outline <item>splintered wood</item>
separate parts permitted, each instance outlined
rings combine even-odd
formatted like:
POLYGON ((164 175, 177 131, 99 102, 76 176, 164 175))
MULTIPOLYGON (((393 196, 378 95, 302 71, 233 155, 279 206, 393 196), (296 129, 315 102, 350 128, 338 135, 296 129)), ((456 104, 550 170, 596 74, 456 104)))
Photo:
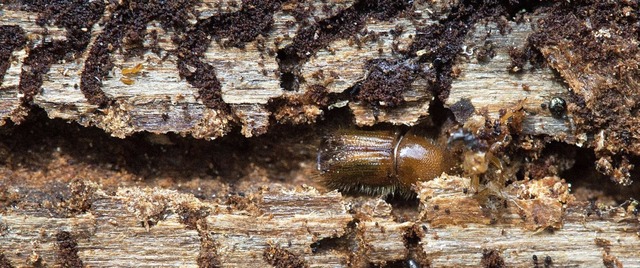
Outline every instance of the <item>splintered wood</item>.
POLYGON ((571 185, 558 176, 572 167, 563 168, 545 155, 551 140, 596 154, 598 171, 628 186, 639 151, 637 121, 638 54, 623 60, 623 54, 638 50, 637 39, 625 44, 626 34, 637 32, 637 4, 621 1, 620 23, 590 9, 601 7, 591 2, 562 16, 563 4, 522 4, 517 1, 308 1, 274 1, 190 0, 140 4, 135 1, 23 2, 0 4, 0 126, 13 121, 0 135, 17 141, 0 142, 0 170, 7 178, 0 178, 0 267, 370 267, 405 266, 438 267, 636 267, 640 262, 640 224, 637 200, 612 207, 581 200, 570 193, 571 185), (397 126, 438 125, 442 140, 459 127, 492 125, 491 132, 518 125, 516 130, 499 137, 522 143, 489 151, 493 154, 523 154, 499 158, 514 167, 542 162, 538 178, 525 166, 505 182, 472 183, 469 178, 444 175, 413 187, 419 198, 401 206, 378 197, 350 196, 308 186, 317 174, 311 172, 317 148, 309 149, 329 127, 373 126, 380 123, 397 126), (145 133, 129 140, 83 138, 80 143, 64 142, 77 137, 57 129, 61 142, 39 142, 52 136, 32 134, 49 131, 49 120, 23 140, 10 133, 31 115, 45 115, 99 129, 118 138, 145 133), (567 38, 559 33, 557 44, 542 42, 540 26, 560 16, 595 39, 567 38), (333 122, 310 127, 313 139, 303 135, 290 147, 273 125, 313 124, 325 119, 336 108, 339 120, 353 114, 353 122, 333 122), (591 53, 613 59, 594 72, 591 55, 578 55, 583 44, 593 39, 622 45, 591 53), (213 143, 178 136, 213 140, 237 131, 245 137, 229 135, 216 147, 200 146, 213 143), (519 58, 530 45, 539 55, 519 58), (82 170, 98 170, 99 176, 84 178, 82 170), (115 154, 93 158, 92 150, 115 154), (191 177, 183 176, 182 169, 197 169, 191 177), (553 98, 562 103, 560 112, 554 111, 553 98), (33 155, 53 152, 50 157, 33 155), (111 148, 115 140, 124 142, 111 148))
POLYGON ((566 183, 555 177, 515 184, 495 194, 495 205, 479 204, 476 196, 463 192, 471 180, 452 176, 444 176, 432 181, 420 183, 417 188, 421 203, 421 214, 413 220, 397 222, 392 215, 392 207, 381 199, 366 197, 346 198, 335 192, 321 193, 312 188, 288 189, 280 186, 222 200, 202 200, 176 191, 133 187, 121 188, 110 194, 98 188, 91 192, 89 210, 66 217, 52 218, 48 209, 35 204, 23 204, 21 209, 6 208, 0 220, 0 251, 8 263, 19 267, 36 263, 53 265, 70 258, 92 267, 155 267, 159 266, 188 267, 202 266, 204 255, 207 262, 227 267, 265 266, 285 259, 307 267, 332 267, 363 266, 407 259, 419 249, 434 266, 478 266, 483 260, 483 250, 491 250, 509 266, 534 267, 534 257, 542 264, 549 257, 555 266, 601 266, 606 259, 629 265, 640 262, 636 250, 640 245, 638 218, 621 206, 601 213, 588 213, 589 205, 572 201, 566 183), (408 248, 407 235, 415 225, 419 230, 417 248, 408 248), (59 238, 59 232, 68 232, 74 247, 65 249, 59 238), (64 252, 76 252, 68 257, 64 252))
POLYGON ((502 191, 493 193, 496 201, 494 205, 480 205, 476 196, 464 193, 470 183, 469 179, 446 176, 419 184, 418 191, 423 207, 423 224, 428 228, 421 242, 422 248, 434 266, 477 267, 485 257, 482 250, 496 250, 507 266, 520 267, 544 266, 545 259, 549 259, 554 266, 599 267, 608 262, 605 257, 610 255, 619 263, 632 266, 640 261, 632 248, 640 247, 639 219, 621 208, 612 208, 603 215, 595 216, 588 212, 587 205, 572 201, 566 182, 554 177, 548 177, 542 180, 514 183, 502 191))
POLYGON ((507 22, 508 33, 501 35, 499 26, 493 22, 478 26, 469 33, 456 67, 459 68, 460 75, 453 81, 451 91, 446 103, 450 107, 464 99, 469 100, 477 111, 486 110, 493 120, 499 119, 499 111, 515 105, 524 100, 524 107, 526 114, 523 124, 523 133, 530 134, 544 134, 575 142, 573 135, 571 116, 560 118, 553 117, 549 110, 544 108, 553 97, 567 97, 569 89, 548 67, 540 68, 534 68, 527 64, 524 70, 520 70, 516 73, 510 73, 509 69, 511 62, 509 53, 510 49, 521 49, 525 46, 527 38, 532 32, 532 25, 537 17, 525 16, 522 23, 507 22), (495 53, 494 58, 489 55, 479 56, 480 53, 490 54, 495 53))
MULTIPOLYGON (((102 84, 101 89, 113 102, 105 107, 91 104, 80 89, 82 74, 89 48, 77 58, 53 62, 43 77, 41 88, 33 98, 33 104, 44 109, 50 117, 75 121, 85 126, 95 125, 118 137, 123 137, 142 131, 157 133, 173 132, 192 135, 198 138, 215 138, 225 135, 235 123, 241 126, 241 133, 248 137, 263 134, 267 131, 274 112, 278 114, 278 107, 268 107, 273 100, 302 96, 313 86, 323 86, 328 94, 343 94, 368 76, 366 64, 373 59, 400 60, 397 51, 406 51, 416 36, 416 29, 437 23, 434 19, 446 14, 451 7, 440 2, 428 4, 417 3, 412 17, 382 21, 371 18, 365 20, 364 29, 350 38, 331 41, 301 65, 297 91, 284 91, 276 52, 291 44, 299 28, 295 18, 296 6, 286 5, 274 14, 273 25, 269 33, 239 47, 225 46, 226 39, 211 40, 204 54, 204 61, 213 67, 220 83, 221 99, 232 108, 230 112, 206 107, 198 95, 198 91, 179 74, 175 52, 177 44, 171 39, 179 33, 166 29, 157 20, 146 24, 146 31, 156 36, 154 40, 146 40, 141 45, 146 52, 136 57, 127 56, 120 51, 111 52, 113 67, 105 78, 93 77, 102 84), (137 66, 138 70, 133 74, 126 71, 137 66)), ((467 37, 455 68, 461 74, 454 81, 446 105, 450 106, 462 99, 470 99, 477 111, 487 110, 494 119, 499 110, 525 99, 526 115, 522 131, 529 134, 545 134, 560 138, 572 139, 571 117, 554 119, 547 110, 539 108, 553 96, 565 96, 567 89, 548 68, 528 69, 514 75, 507 71, 510 61, 508 49, 522 46, 530 32, 533 18, 525 17, 525 23, 509 23, 510 31, 500 34, 495 23, 477 26, 467 37), (485 62, 477 62, 478 51, 487 46, 493 47, 496 56, 485 62)), ((26 31, 27 44, 14 50, 0 90, 0 119, 20 122, 28 112, 22 105, 23 94, 18 87, 21 74, 25 70, 23 63, 30 50, 43 46, 52 40, 65 40, 65 30, 51 26, 38 26, 35 21, 39 13, 7 9, 0 19, 0 25, 17 25, 26 31)), ((379 122, 413 125, 428 116, 429 105, 433 99, 426 81, 418 78, 403 96, 405 103, 395 108, 375 107, 365 103, 339 99, 335 102, 305 105, 297 111, 300 115, 286 114, 300 119, 276 118, 280 122, 313 122, 322 115, 324 109, 347 106, 352 110, 357 125, 372 125, 379 122)), ((314 2, 309 8, 311 24, 338 14, 340 9, 352 5, 352 1, 342 1, 332 8, 314 2)), ((202 19, 210 18, 213 14, 209 7, 222 12, 236 12, 240 7, 230 2, 205 2, 196 9, 202 19)), ((88 47, 94 46, 97 39, 105 30, 102 23, 98 23, 90 30, 91 36, 88 47)), ((106 21, 111 14, 107 11, 101 21, 106 21)))
MULTIPOLYGON (((232 107, 231 114, 206 107, 200 98, 197 90, 179 75, 175 53, 176 45, 172 39, 177 33, 162 27, 157 20, 146 25, 146 31, 156 33, 155 41, 147 40, 141 45, 147 52, 137 57, 126 56, 120 51, 111 52, 113 67, 106 78, 94 77, 101 85, 101 90, 114 102, 107 107, 91 104, 79 88, 89 49, 77 58, 53 63, 43 78, 41 89, 33 98, 33 104, 44 109, 50 117, 75 121, 86 126, 95 125, 117 137, 123 137, 142 131, 157 133, 173 132, 192 135, 198 138, 215 138, 225 135, 230 129, 231 122, 237 119, 246 137, 262 134, 267 130, 272 111, 265 106, 274 99, 304 94, 309 86, 318 84, 327 88, 328 92, 341 93, 365 77, 364 63, 374 58, 396 58, 390 48, 394 45, 401 47, 409 44, 414 33, 411 21, 404 19, 382 22, 371 19, 366 22, 366 30, 349 40, 338 40, 321 50, 304 65, 301 71, 303 81, 298 92, 286 92, 281 88, 280 73, 275 52, 291 43, 298 27, 293 16, 296 6, 285 5, 281 11, 275 13, 273 27, 268 34, 259 37, 240 48, 223 46, 225 40, 213 40, 204 54, 204 61, 213 66, 220 81, 222 100, 232 107), (401 25, 409 29, 396 38, 388 32, 401 25), (135 66, 142 67, 136 75, 127 75, 124 71, 135 66), (317 76, 324 70, 340 70, 339 74, 327 71, 325 75, 317 76), (352 44, 357 39, 363 42, 358 47, 352 44)), ((0 121, 11 120, 19 123, 26 114, 21 104, 23 95, 18 88, 23 63, 30 49, 45 45, 52 39, 65 40, 65 30, 54 27, 41 27, 36 24, 37 13, 9 9, 3 11, 0 25, 16 25, 27 31, 28 43, 11 53, 10 67, 4 77, 0 94, 0 121)), ((415 124, 420 117, 426 116, 430 96, 421 88, 414 93, 408 93, 408 107, 382 114, 377 120, 373 119, 374 110, 367 106, 352 104, 359 125, 370 125, 378 121, 400 124, 415 124), (409 116, 404 115, 404 111, 410 112, 409 116)), ((342 8, 352 5, 352 1, 339 1, 337 5, 329 6, 315 2, 309 6, 311 23, 333 16, 342 8)), ((219 12, 231 12, 240 10, 235 2, 203 1, 196 10, 201 20, 211 17, 213 8, 219 12)), ((99 22, 90 30, 91 38, 88 47, 94 46, 97 39, 105 30, 99 22)), ((322 113, 318 106, 304 108, 318 111, 305 113, 307 122, 314 122, 322 113)), ((106 12, 100 22, 106 21, 111 14, 106 12)))

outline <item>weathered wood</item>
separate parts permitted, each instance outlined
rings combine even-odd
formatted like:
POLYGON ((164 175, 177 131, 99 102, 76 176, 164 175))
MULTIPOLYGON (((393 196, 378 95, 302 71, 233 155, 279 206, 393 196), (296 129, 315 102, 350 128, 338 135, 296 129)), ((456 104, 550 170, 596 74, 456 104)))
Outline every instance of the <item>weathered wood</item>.
MULTIPOLYGON (((146 25, 147 32, 157 32, 156 43, 144 42, 145 53, 139 57, 125 57, 121 51, 113 51, 111 55, 114 67, 102 82, 102 91, 115 101, 112 105, 102 108, 90 103, 78 88, 88 52, 98 36, 104 32, 101 24, 111 16, 107 11, 100 22, 90 30, 92 38, 87 50, 82 56, 71 61, 54 62, 44 77, 41 90, 34 98, 33 104, 46 110, 50 117, 76 121, 84 125, 96 125, 115 136, 122 137, 141 131, 159 133, 174 132, 188 134, 201 138, 213 138, 225 135, 233 124, 241 125, 244 136, 252 136, 264 133, 275 110, 267 107, 271 101, 281 98, 296 98, 305 94, 311 86, 321 85, 331 94, 342 93, 367 77, 366 62, 376 59, 398 60, 401 56, 395 51, 406 51, 415 38, 418 28, 437 23, 433 19, 447 13, 447 3, 418 3, 413 9, 413 17, 381 21, 370 18, 365 21, 364 29, 352 37, 333 41, 313 54, 300 70, 300 83, 296 92, 287 92, 281 86, 280 69, 275 52, 289 45, 299 29, 292 12, 295 7, 286 5, 274 15, 273 27, 266 36, 262 36, 240 48, 223 45, 226 40, 212 40, 204 54, 204 61, 212 65, 221 83, 222 99, 232 107, 231 114, 206 107, 200 99, 197 90, 179 75, 175 51, 177 44, 171 39, 179 33, 165 29, 156 21, 146 25), (143 69, 132 75, 125 72, 139 64, 143 69), (391 34, 399 29, 399 35, 391 34)), ((525 98, 527 114, 523 128, 526 133, 572 138, 571 118, 557 119, 539 107, 554 95, 562 96, 567 89, 549 69, 527 70, 521 74, 511 74, 506 70, 510 63, 509 48, 521 46, 532 31, 530 26, 536 18, 526 17, 523 24, 508 23, 512 30, 500 35, 495 24, 479 25, 468 34, 456 68, 462 73, 454 82, 446 104, 451 105, 462 98, 470 98, 476 109, 486 108, 494 117, 497 111, 525 98), (485 42, 490 42, 495 48, 496 56, 485 63, 478 63, 475 55, 485 42)), ((37 13, 6 9, 0 21, 0 25, 16 25, 24 29, 30 42, 12 52, 11 65, 4 78, 0 101, 0 118, 19 120, 24 114, 17 85, 29 50, 42 46, 51 40, 64 40, 65 30, 49 26, 41 27, 34 24, 37 13)), ((433 98, 425 81, 418 79, 413 84, 413 90, 403 94, 406 103, 397 108, 381 109, 353 101, 347 105, 353 111, 357 125, 372 125, 378 122, 413 125, 428 116, 429 104, 433 98)), ((348 100, 340 100, 336 103, 306 105, 299 109, 300 119, 292 122, 314 122, 327 106, 346 105, 348 100)), ((353 3, 345 0, 329 10, 322 4, 312 4, 310 19, 316 22, 336 14, 353 3)), ((209 8, 214 2, 204 2, 197 9, 202 20, 216 14, 209 8)), ((222 11, 240 9, 225 2, 215 3, 222 11)), ((279 121, 288 121, 276 116, 279 121)))
MULTIPOLYGON (((494 207, 479 203, 476 197, 464 193, 470 182, 467 178, 444 177, 418 185, 419 195, 423 201, 423 223, 426 228, 422 242, 422 248, 434 266, 476 267, 483 258, 482 249, 498 251, 505 265, 516 267, 534 267, 533 255, 537 257, 539 266, 543 266, 548 255, 554 266, 569 267, 607 267, 635 266, 640 262, 633 249, 640 246, 639 218, 624 207, 610 208, 602 212, 590 211, 588 204, 572 201, 567 184, 557 178, 549 177, 542 180, 515 183, 502 191, 494 193, 500 201, 495 202, 494 207)), ((635 204, 631 209, 636 209, 635 204)))
MULTIPOLYGON (((231 196, 226 188, 215 195, 200 198, 174 190, 180 188, 181 175, 169 175, 158 180, 166 190, 131 186, 98 186, 87 180, 88 188, 65 200, 43 182, 17 183, 13 177, 0 179, 0 266, 73 266, 108 267, 125 266, 234 267, 261 266, 362 267, 409 261, 439 267, 507 265, 516 267, 557 266, 638 267, 640 240, 637 201, 618 207, 598 207, 574 200, 565 181, 555 177, 515 182, 506 187, 482 188, 480 194, 466 193, 472 183, 466 178, 446 176, 416 186, 421 205, 411 208, 413 215, 401 217, 393 206, 377 197, 351 197, 297 185, 296 179, 231 196)), ((52 62, 32 96, 24 91, 33 67, 25 63, 34 52, 55 42, 67 42, 69 28, 37 23, 40 13, 0 4, 0 26, 18 26, 24 33, 26 43, 10 51, 9 66, 0 83, 0 121, 21 122, 34 106, 45 110, 49 117, 101 128, 111 135, 122 138, 139 132, 164 133, 171 132, 209 139, 222 137, 237 126, 246 138, 267 133, 272 123, 314 123, 328 110, 341 107, 349 109, 359 127, 383 122, 412 126, 427 118, 434 99, 429 78, 418 77, 402 95, 403 102, 398 107, 367 103, 349 96, 370 75, 367 65, 376 60, 410 67, 432 48, 422 48, 407 58, 420 29, 448 21, 459 1, 415 1, 405 15, 382 19, 370 14, 360 17, 363 29, 335 38, 320 47, 299 51, 300 64, 290 71, 278 54, 294 43, 300 31, 340 15, 364 1, 347 1, 285 3, 272 13, 271 28, 245 41, 234 40, 237 36, 214 36, 206 40, 198 59, 211 67, 220 85, 221 108, 206 102, 197 87, 185 77, 184 72, 196 72, 198 67, 187 61, 181 74, 180 63, 184 56, 178 40, 190 34, 165 27, 159 19, 145 22, 147 36, 142 37, 142 54, 131 54, 128 48, 107 49, 113 66, 105 77, 93 76, 111 102, 95 103, 79 88, 91 50, 98 46, 115 9, 111 2, 94 25, 79 30, 91 34, 87 47, 52 62)), ((547 16, 542 10, 534 15, 525 12, 519 21, 497 25, 494 20, 475 24, 467 34, 450 75, 454 76, 448 98, 441 101, 448 109, 467 98, 477 113, 485 112, 488 119, 499 120, 501 110, 522 105, 524 110, 522 134, 545 136, 570 144, 594 146, 596 139, 575 131, 573 114, 553 117, 543 106, 553 97, 565 97, 580 84, 564 84, 551 68, 561 69, 564 78, 575 78, 575 70, 564 68, 568 61, 551 61, 551 67, 527 68, 522 72, 509 72, 511 48, 523 48, 538 19, 547 16), (496 55, 480 61, 476 54, 487 47, 496 55)), ((203 1, 186 20, 185 29, 193 29, 205 20, 254 9, 232 1, 203 1)), ((29 168, 0 166, 2 174, 25 173, 17 178, 44 171, 24 171, 29 168)), ((77 175, 50 172, 47 179, 65 181, 77 175)), ((540 51, 547 57, 566 56, 563 51, 544 48, 540 51)), ((333 34, 332 24, 310 35, 316 37, 333 34)), ((423 62, 421 68, 434 68, 435 62, 423 62)), ((0 156, 15 153, 0 146, 0 156)), ((231 186, 220 178, 220 189, 231 186)), ((249 163, 250 172, 263 172, 249 163)), ((129 31, 118 38, 130 39, 129 31)), ((45 167, 54 170, 56 161, 45 167)), ((136 177, 133 171, 122 176, 136 177)), ((199 184, 199 179, 184 183, 199 184)), ((253 184, 250 179, 238 183, 253 184)), ((463 125, 466 118, 457 118, 463 125)))
POLYGON ((479 266, 483 258, 483 250, 494 250, 506 265, 516 267, 534 267, 533 255, 537 256, 540 267, 548 256, 555 266, 599 267, 611 260, 632 268, 640 262, 636 249, 640 246, 640 221, 633 214, 634 205, 590 211, 589 204, 573 202, 564 182, 556 178, 517 183, 498 193, 496 207, 489 207, 479 202, 475 195, 462 192, 471 182, 464 178, 445 176, 417 185, 422 207, 420 217, 399 222, 393 220, 391 205, 377 198, 345 198, 335 192, 321 193, 312 188, 290 189, 278 186, 226 200, 200 200, 192 195, 170 190, 128 187, 109 194, 93 185, 89 210, 66 217, 51 216, 51 210, 37 205, 18 204, 19 209, 6 208, 1 218, 0 251, 13 266, 24 266, 33 258, 50 265, 62 262, 61 243, 55 239, 60 232, 69 232, 76 245, 74 258, 91 267, 135 266, 140 267, 166 266, 187 267, 203 266, 202 256, 210 256, 206 261, 228 267, 240 267, 250 265, 266 266, 269 262, 265 255, 274 250, 289 254, 310 267, 332 267, 363 266, 369 263, 380 264, 409 258, 410 250, 406 241, 412 232, 419 238, 418 245, 434 266, 479 266))
POLYGON ((526 46, 527 37, 532 33, 532 26, 539 17, 535 16, 525 15, 520 23, 507 22, 508 33, 504 35, 500 34, 500 28, 497 23, 491 22, 485 25, 477 25, 475 30, 470 32, 464 46, 457 66, 460 72, 459 76, 453 81, 451 92, 446 104, 450 106, 463 99, 468 99, 478 109, 486 109, 493 120, 499 119, 499 110, 516 105, 521 101, 525 100, 523 105, 526 112, 523 125, 523 133, 536 135, 545 134, 571 143, 575 143, 571 116, 560 118, 553 117, 548 109, 543 109, 540 105, 547 105, 553 97, 567 98, 569 88, 548 67, 534 68, 527 64, 524 71, 517 73, 510 73, 511 58, 509 54, 510 49, 521 49, 526 46), (495 56, 484 62, 479 61, 478 53, 482 50, 489 50, 494 52, 495 56))

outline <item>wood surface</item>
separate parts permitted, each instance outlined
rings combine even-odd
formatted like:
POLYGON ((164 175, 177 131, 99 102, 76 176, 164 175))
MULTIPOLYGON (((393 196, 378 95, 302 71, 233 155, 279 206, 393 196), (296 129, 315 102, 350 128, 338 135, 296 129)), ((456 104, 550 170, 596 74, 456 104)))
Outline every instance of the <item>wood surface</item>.
MULTIPOLYGON (((232 109, 231 114, 205 107, 197 92, 178 72, 175 54, 169 53, 177 48, 170 37, 177 34, 163 28, 157 23, 147 24, 147 31, 156 31, 159 37, 157 43, 161 53, 148 51, 140 57, 126 58, 116 50, 110 55, 115 66, 101 82, 104 93, 115 100, 113 105, 102 108, 90 103, 78 88, 86 54, 71 61, 55 62, 44 76, 41 90, 34 96, 33 104, 44 109, 51 118, 60 118, 86 125, 95 125, 117 137, 123 137, 142 131, 157 133, 175 132, 200 138, 215 138, 225 135, 233 124, 239 124, 244 135, 249 137, 262 133, 271 123, 269 119, 276 116, 266 106, 270 101, 304 95, 311 85, 323 85, 329 93, 341 93, 366 77, 365 63, 372 59, 398 59, 392 48, 407 49, 416 33, 416 28, 436 23, 434 15, 427 12, 440 6, 427 2, 417 2, 414 13, 421 18, 416 20, 401 19, 386 21, 368 20, 363 31, 369 35, 353 37, 362 40, 360 45, 355 46, 352 39, 339 39, 322 48, 303 65, 299 75, 303 78, 298 91, 285 91, 281 88, 277 59, 266 51, 276 51, 291 43, 297 29, 289 27, 294 21, 286 8, 274 15, 273 27, 267 36, 246 44, 244 48, 222 47, 213 39, 204 54, 204 60, 214 67, 221 83, 222 98, 232 109), (130 78, 132 84, 123 83, 123 70, 134 68, 139 63, 142 67, 140 72, 130 78), (397 28, 403 28, 402 34, 395 36, 388 32, 397 28)), ((566 86, 548 68, 534 69, 515 76, 506 70, 511 61, 508 52, 510 48, 523 46, 536 18, 526 14, 523 23, 509 22, 510 32, 501 35, 495 23, 479 25, 467 35, 456 66, 461 74, 453 83, 446 105, 451 105, 462 98, 469 98, 477 109, 485 107, 495 117, 500 108, 514 105, 526 98, 525 108, 528 113, 523 128, 526 134, 573 135, 570 118, 556 119, 539 107, 553 96, 563 96, 567 91, 566 86), (495 45, 496 56, 485 64, 479 64, 474 54, 486 41, 495 45)), ((11 64, 4 77, 0 99, 0 119, 19 121, 25 112, 21 105, 21 94, 18 88, 24 61, 30 49, 51 40, 64 39, 64 29, 53 27, 40 27, 34 23, 38 13, 6 9, 0 19, 0 25, 16 25, 25 30, 31 43, 15 50, 11 54, 11 64)), ((324 106, 313 104, 306 105, 299 111, 302 122, 315 122, 327 107, 348 105, 354 114, 357 125, 372 125, 379 122, 413 125, 428 116, 429 103, 432 97, 425 82, 419 79, 413 83, 413 89, 404 93, 405 104, 393 109, 375 109, 364 103, 340 99, 324 106)), ((341 7, 349 6, 351 1, 343 1, 328 10, 318 7, 313 15, 316 21, 332 15, 341 7)), ((104 31, 98 22, 91 31, 92 43, 104 31)), ((206 0, 201 6, 203 17, 208 12, 206 0)))
MULTIPOLYGON (((73 189, 73 199, 56 199, 56 190, 34 183, 11 185, 9 178, 0 179, 0 267, 266 267, 356 267, 406 265, 446 267, 640 267, 640 224, 636 201, 612 207, 574 200, 568 184, 558 177, 514 183, 503 189, 487 189, 480 196, 491 196, 498 200, 493 208, 479 201, 477 195, 466 192, 472 182, 467 178, 444 175, 437 179, 416 185, 419 201, 407 216, 400 216, 392 205, 378 197, 353 197, 292 182, 277 183, 232 197, 202 198, 178 190, 178 186, 149 187, 141 186, 104 187, 95 182, 76 180, 68 186, 73 189)), ((221 97, 230 110, 207 107, 195 87, 179 74, 173 30, 154 20, 146 25, 148 31, 157 31, 159 54, 148 50, 142 56, 126 57, 118 49, 109 54, 114 66, 100 82, 102 91, 114 101, 105 106, 94 104, 78 89, 87 58, 111 13, 109 9, 89 31, 91 39, 87 48, 75 58, 55 61, 43 76, 41 86, 29 102, 19 88, 22 74, 31 68, 24 63, 31 51, 55 40, 65 40, 66 28, 35 23, 39 14, 0 4, 0 26, 16 25, 26 32, 27 43, 11 52, 10 65, 0 83, 0 123, 21 122, 35 109, 43 109, 49 117, 100 128, 114 137, 124 138, 140 132, 169 133, 211 140, 225 136, 236 127, 246 138, 266 134, 274 124, 312 124, 320 121, 328 110, 348 107, 358 126, 371 126, 382 122, 411 126, 426 120, 434 98, 426 80, 415 79, 410 90, 403 92, 404 103, 394 108, 380 108, 345 97, 350 89, 367 77, 366 62, 375 59, 400 60, 395 50, 408 50, 419 28, 438 23, 447 16, 457 1, 415 1, 412 20, 400 17, 382 21, 371 17, 365 19, 365 29, 350 38, 336 39, 310 56, 299 70, 300 84, 293 92, 282 88, 277 52, 293 42, 300 25, 294 18, 294 4, 286 3, 273 14, 272 29, 241 47, 225 46, 225 40, 211 40, 201 60, 213 66, 221 85, 221 97), (328 103, 308 103, 301 101, 311 88, 320 84, 331 97, 328 103), (131 75, 126 74, 138 66, 142 68, 131 75), (286 104, 273 108, 280 100, 286 104), (390 32, 402 28, 399 35, 390 32)), ((523 47, 542 14, 526 14, 518 23, 507 21, 505 33, 495 21, 475 25, 466 35, 453 69, 457 73, 443 106, 451 107, 464 98, 494 121, 500 118, 500 110, 521 105, 525 108, 522 134, 543 137, 581 146, 586 139, 585 133, 576 133, 572 116, 555 117, 542 107, 553 97, 566 97, 570 88, 548 65, 516 74, 510 73, 510 49, 523 47), (497 54, 487 62, 477 62, 476 53, 489 41, 497 54)), ((191 25, 220 13, 234 13, 242 8, 233 1, 204 1, 195 8, 199 15, 190 20, 191 25)), ((308 19, 310 24, 332 17, 358 1, 335 1, 328 9, 323 1, 309 1, 315 7, 308 19)))
MULTIPOLYGON (((346 198, 335 192, 322 193, 310 187, 287 188, 281 185, 251 193, 232 202, 205 200, 173 190, 127 187, 108 194, 96 185, 87 185, 81 195, 85 197, 89 208, 63 217, 51 214, 53 209, 34 203, 5 208, 0 223, 2 230, 0 249, 6 261, 15 267, 30 266, 36 261, 48 266, 75 259, 85 266, 96 267, 130 266, 145 267, 169 266, 188 267, 219 265, 224 267, 267 266, 269 252, 285 252, 299 264, 310 267, 333 267, 378 265, 395 262, 403 263, 413 254, 427 256, 432 266, 478 267, 484 262, 483 251, 495 251, 504 264, 513 267, 534 267, 534 254, 542 268, 549 257, 554 267, 599 267, 611 262, 634 268, 640 261, 637 250, 640 246, 638 218, 633 213, 634 206, 623 206, 601 210, 590 208, 588 204, 572 201, 566 182, 554 177, 515 184, 501 192, 505 207, 489 208, 480 205, 474 195, 463 192, 470 182, 461 177, 446 176, 418 185, 420 214, 413 219, 400 222, 391 213, 392 207, 381 198, 346 198), (69 233, 74 244, 72 256, 65 255, 58 237, 63 232, 69 233), (420 241, 411 248, 406 244, 409 236, 419 237, 420 241)), ((72 207, 70 202, 56 208, 72 207)), ((17 192, 26 192, 30 189, 13 189, 17 192)))
POLYGON ((526 113, 523 124, 523 132, 527 134, 542 135, 548 135, 570 143, 575 142, 575 135, 571 115, 564 118, 557 118, 551 115, 548 109, 543 109, 540 104, 547 104, 551 98, 558 97, 567 98, 569 89, 559 77, 549 68, 532 68, 527 63, 525 72, 515 74, 508 72, 511 62, 509 50, 513 48, 519 49, 526 45, 527 37, 531 34, 532 26, 541 17, 533 16, 524 16, 522 23, 511 22, 507 24, 510 30, 508 34, 502 35, 497 23, 489 23, 485 25, 479 25, 469 33, 464 45, 462 55, 457 66, 461 73, 453 82, 451 92, 446 104, 450 106, 463 99, 469 99, 474 106, 480 108, 486 108, 492 119, 498 119, 500 109, 516 105, 523 100, 526 113), (478 62, 477 53, 486 44, 491 44, 495 52, 495 57, 489 62, 478 62))

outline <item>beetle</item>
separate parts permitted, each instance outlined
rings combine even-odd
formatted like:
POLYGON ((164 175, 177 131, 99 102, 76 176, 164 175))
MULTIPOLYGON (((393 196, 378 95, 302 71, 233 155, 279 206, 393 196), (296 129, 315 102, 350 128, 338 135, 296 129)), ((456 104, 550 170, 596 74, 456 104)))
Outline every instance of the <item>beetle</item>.
POLYGON ((451 155, 446 146, 441 146, 431 139, 411 131, 406 132, 378 130, 374 131, 356 130, 339 130, 325 137, 321 145, 317 158, 317 168, 322 175, 323 182, 329 187, 345 192, 384 196, 397 193, 407 196, 411 194, 411 185, 417 182, 430 180, 452 169, 455 161, 451 161, 451 155))
POLYGON ((553 97, 549 102, 548 106, 551 113, 554 117, 558 118, 562 118, 567 109, 567 105, 565 100, 559 97, 553 97))

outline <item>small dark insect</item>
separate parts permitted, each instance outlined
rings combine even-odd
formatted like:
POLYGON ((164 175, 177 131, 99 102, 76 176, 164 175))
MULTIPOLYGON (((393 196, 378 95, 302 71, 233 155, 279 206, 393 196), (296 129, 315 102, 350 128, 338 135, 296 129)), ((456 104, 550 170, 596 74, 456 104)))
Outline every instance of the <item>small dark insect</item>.
POLYGON ((563 117, 567 107, 566 102, 565 100, 559 97, 553 97, 549 102, 549 109, 553 116, 559 118, 563 117))
POLYGON ((387 195, 397 193, 407 196, 411 195, 411 184, 432 179, 451 169, 455 161, 451 161, 451 155, 445 146, 439 146, 429 139, 409 132, 403 135, 393 131, 376 131, 342 130, 326 137, 321 147, 317 160, 318 169, 322 174, 326 186, 346 192, 359 193, 374 195, 387 195))
POLYGON ((547 255, 545 258, 544 263, 544 267, 551 267, 553 263, 552 259, 551 257, 547 255))

